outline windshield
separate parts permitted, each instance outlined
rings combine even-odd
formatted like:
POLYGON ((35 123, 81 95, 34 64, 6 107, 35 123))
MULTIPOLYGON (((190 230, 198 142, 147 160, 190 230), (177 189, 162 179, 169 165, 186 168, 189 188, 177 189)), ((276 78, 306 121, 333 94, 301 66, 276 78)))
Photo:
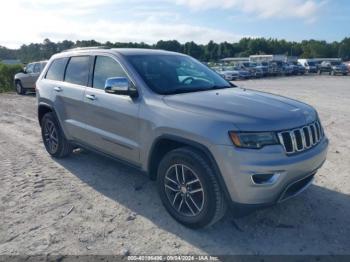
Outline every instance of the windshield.
POLYGON ((311 66, 315 66, 317 64, 313 62, 308 62, 308 65, 311 66))
POLYGON ((231 87, 233 86, 219 75, 191 57, 179 55, 129 55, 128 59, 138 73, 148 86, 155 92, 159 94, 175 94, 180 93, 201 91, 231 87))

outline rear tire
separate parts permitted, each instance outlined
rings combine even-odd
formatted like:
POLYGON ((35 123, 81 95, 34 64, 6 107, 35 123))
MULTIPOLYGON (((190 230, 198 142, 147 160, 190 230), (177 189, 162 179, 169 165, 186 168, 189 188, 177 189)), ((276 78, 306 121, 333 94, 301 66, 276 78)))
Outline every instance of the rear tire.
POLYGON ((71 153, 73 149, 72 145, 68 142, 63 133, 54 114, 50 112, 44 115, 41 122, 41 128, 42 138, 46 149, 49 154, 54 157, 59 158, 63 158, 67 156, 71 153))
POLYGON ((20 81, 16 81, 15 84, 15 86, 17 94, 22 95, 23 95, 27 92, 26 91, 23 87, 20 81))
POLYGON ((167 153, 160 163, 158 170, 158 174, 157 181, 159 194, 164 206, 173 218, 185 226, 193 229, 198 228, 207 227, 216 223, 224 216, 227 208, 226 200, 217 180, 215 172, 206 159, 201 153, 188 147, 176 149, 167 153))

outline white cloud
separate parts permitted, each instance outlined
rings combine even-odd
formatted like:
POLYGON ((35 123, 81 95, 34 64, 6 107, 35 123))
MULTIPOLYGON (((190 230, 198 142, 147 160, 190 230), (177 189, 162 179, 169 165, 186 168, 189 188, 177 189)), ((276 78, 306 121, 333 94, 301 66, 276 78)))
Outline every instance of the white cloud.
MULTIPOLYGON (((235 41, 242 37, 226 31, 199 26, 191 25, 183 23, 179 17, 166 11, 158 10, 153 14, 147 10, 143 10, 138 14, 132 14, 128 20, 117 20, 105 17, 101 11, 106 9, 106 5, 112 3, 112 0, 95 1, 89 1, 77 0, 73 1, 67 0, 55 0, 49 1, 39 0, 35 1, 27 0, 13 0, 7 4, 2 6, 2 10, 0 18, 1 27, 0 28, 0 45, 11 47, 17 47, 24 43, 27 44, 33 42, 42 42, 44 38, 48 38, 54 41, 60 41, 66 39, 72 40, 93 39, 98 41, 127 42, 131 41, 140 42, 153 43, 161 39, 175 39, 181 42, 192 41, 200 43, 206 43, 210 40, 219 41, 235 41), (147 17, 144 19, 134 19, 139 16, 147 17), (174 16, 173 20, 168 18, 174 16)), ((119 1, 113 1, 114 8, 119 1)))
POLYGON ((289 18, 293 17, 298 18, 302 18, 306 20, 313 19, 321 8, 327 1, 307 0, 239 0, 217 0, 213 1, 203 0, 177 0, 176 2, 180 5, 184 5, 188 6, 194 10, 203 10, 215 8, 226 9, 230 9, 240 11, 247 13, 256 15, 261 18, 270 18, 274 17, 283 18, 289 18))

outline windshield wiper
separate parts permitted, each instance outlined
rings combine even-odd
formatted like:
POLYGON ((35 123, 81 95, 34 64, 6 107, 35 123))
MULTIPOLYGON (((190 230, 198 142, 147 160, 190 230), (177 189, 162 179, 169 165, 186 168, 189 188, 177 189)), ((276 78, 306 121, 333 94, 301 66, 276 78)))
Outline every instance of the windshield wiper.
POLYGON ((211 89, 200 87, 195 88, 191 87, 193 88, 187 87, 180 87, 175 89, 168 93, 173 94, 184 93, 193 92, 197 92, 210 90, 211 89))
POLYGON ((168 93, 171 94, 176 94, 185 93, 196 92, 207 91, 211 90, 224 89, 228 88, 235 87, 234 85, 232 86, 226 86, 212 85, 214 86, 204 87, 180 87, 175 89, 168 93))

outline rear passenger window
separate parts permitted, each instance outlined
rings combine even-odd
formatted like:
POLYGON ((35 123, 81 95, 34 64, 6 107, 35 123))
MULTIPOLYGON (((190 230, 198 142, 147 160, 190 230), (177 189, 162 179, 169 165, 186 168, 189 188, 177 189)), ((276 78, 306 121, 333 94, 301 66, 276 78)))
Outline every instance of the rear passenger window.
POLYGON ((65 81, 71 83, 79 85, 87 86, 88 81, 89 71, 90 63, 89 65, 90 57, 88 56, 79 56, 75 57, 71 57, 67 67, 65 77, 65 81))
POLYGON ((50 67, 46 75, 46 79, 59 81, 63 81, 64 76, 64 72, 68 59, 69 58, 59 58, 55 60, 54 60, 50 66, 50 67))
POLYGON ((103 89, 104 89, 105 83, 108 78, 115 77, 127 77, 127 76, 123 69, 118 62, 113 59, 109 57, 101 56, 97 56, 96 59, 94 71, 93 86, 94 88, 103 89))

